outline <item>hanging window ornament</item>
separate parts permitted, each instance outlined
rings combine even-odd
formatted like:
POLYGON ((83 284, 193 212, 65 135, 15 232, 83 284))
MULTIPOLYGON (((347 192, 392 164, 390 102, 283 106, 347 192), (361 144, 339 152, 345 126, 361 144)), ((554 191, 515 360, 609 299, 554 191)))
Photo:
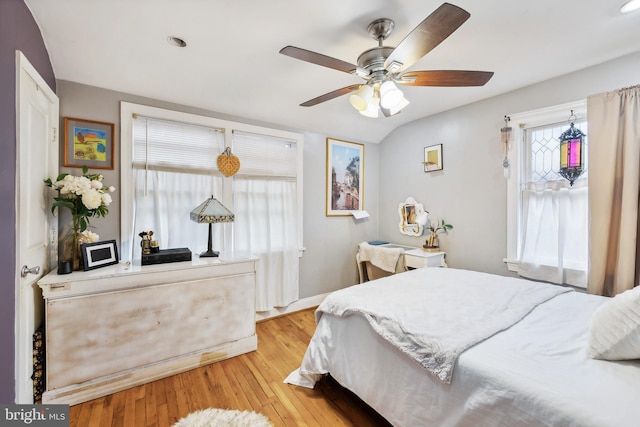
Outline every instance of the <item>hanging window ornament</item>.
POLYGON ((584 138, 586 135, 580 129, 576 128, 574 124, 576 117, 571 109, 571 115, 569 119, 570 128, 561 134, 559 138, 560 142, 560 163, 559 174, 570 182, 571 187, 574 183, 583 172, 583 157, 584 138))
POLYGON ((508 125, 511 117, 504 115, 504 126, 500 130, 502 138, 502 141, 504 145, 504 159, 502 164, 504 169, 504 174, 506 178, 508 175, 508 170, 510 165, 508 158, 509 145, 511 136, 512 128, 508 125))
POLYGON ((239 158, 232 154, 231 150, 228 146, 224 151, 224 152, 219 155, 217 159, 217 165, 219 170, 227 177, 232 176, 237 173, 240 168, 240 163, 239 158))

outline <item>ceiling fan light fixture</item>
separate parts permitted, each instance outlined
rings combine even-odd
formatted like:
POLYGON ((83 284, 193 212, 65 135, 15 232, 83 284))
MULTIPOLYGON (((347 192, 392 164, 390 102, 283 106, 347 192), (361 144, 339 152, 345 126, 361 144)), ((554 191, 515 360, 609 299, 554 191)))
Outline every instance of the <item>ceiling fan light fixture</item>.
POLYGON ((403 97, 399 103, 393 107, 388 109, 383 109, 383 113, 385 117, 389 117, 397 114, 401 112, 405 107, 409 105, 410 102, 405 98, 403 97))
POLYGON ((366 84, 362 84, 358 90, 349 97, 350 102, 353 107, 359 111, 363 111, 367 110, 370 102, 374 96, 374 88, 366 84))
POLYGON ((630 0, 626 2, 620 7, 620 12, 623 13, 628 13, 636 10, 640 8, 640 0, 630 0))
POLYGON ((400 103, 404 98, 403 94, 394 83, 393 81, 387 79, 380 87, 380 104, 382 108, 391 109, 400 103))
POLYGON ((379 102, 380 100, 378 96, 374 92, 374 95, 369 102, 366 109, 360 112, 361 115, 371 118, 377 118, 379 113, 379 102))

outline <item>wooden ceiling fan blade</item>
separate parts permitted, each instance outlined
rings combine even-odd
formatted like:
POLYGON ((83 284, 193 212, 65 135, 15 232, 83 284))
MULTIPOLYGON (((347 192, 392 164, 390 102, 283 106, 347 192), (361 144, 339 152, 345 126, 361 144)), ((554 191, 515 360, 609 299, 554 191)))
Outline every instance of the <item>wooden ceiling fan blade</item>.
POLYGON ((304 61, 341 71, 348 73, 352 73, 356 70, 357 66, 348 62, 311 51, 293 46, 287 46, 279 50, 281 54, 304 61))
POLYGON ((494 74, 493 72, 479 71, 451 70, 430 70, 428 71, 414 71, 403 74, 401 78, 397 80, 397 83, 409 86, 427 86, 456 87, 482 86, 488 82, 494 74))
POLYGON ((471 16, 468 12, 454 5, 448 3, 444 3, 424 20, 396 46, 384 63, 385 67, 393 72, 398 72, 408 68, 433 49, 444 40, 448 37, 471 16))
POLYGON ((357 90, 360 88, 361 84, 355 84, 339 89, 333 91, 322 95, 300 104, 300 106, 307 107, 313 106, 330 100, 357 90))

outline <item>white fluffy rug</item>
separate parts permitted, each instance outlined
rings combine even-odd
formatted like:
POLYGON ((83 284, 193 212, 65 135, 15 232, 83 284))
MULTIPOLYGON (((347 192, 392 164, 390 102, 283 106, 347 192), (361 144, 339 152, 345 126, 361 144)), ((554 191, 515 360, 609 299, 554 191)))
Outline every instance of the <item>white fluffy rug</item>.
POLYGON ((209 408, 202 410, 196 411, 179 420, 173 427, 273 427, 268 418, 261 414, 249 411, 229 410, 209 408))

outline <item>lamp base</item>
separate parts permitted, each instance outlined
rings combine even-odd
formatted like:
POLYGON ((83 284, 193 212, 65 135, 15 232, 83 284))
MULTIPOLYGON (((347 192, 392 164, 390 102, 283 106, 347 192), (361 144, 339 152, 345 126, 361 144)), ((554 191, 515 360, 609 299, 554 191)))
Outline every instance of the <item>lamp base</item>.
POLYGON ((201 257, 217 257, 219 256, 219 252, 218 251, 208 250, 198 255, 201 257))

